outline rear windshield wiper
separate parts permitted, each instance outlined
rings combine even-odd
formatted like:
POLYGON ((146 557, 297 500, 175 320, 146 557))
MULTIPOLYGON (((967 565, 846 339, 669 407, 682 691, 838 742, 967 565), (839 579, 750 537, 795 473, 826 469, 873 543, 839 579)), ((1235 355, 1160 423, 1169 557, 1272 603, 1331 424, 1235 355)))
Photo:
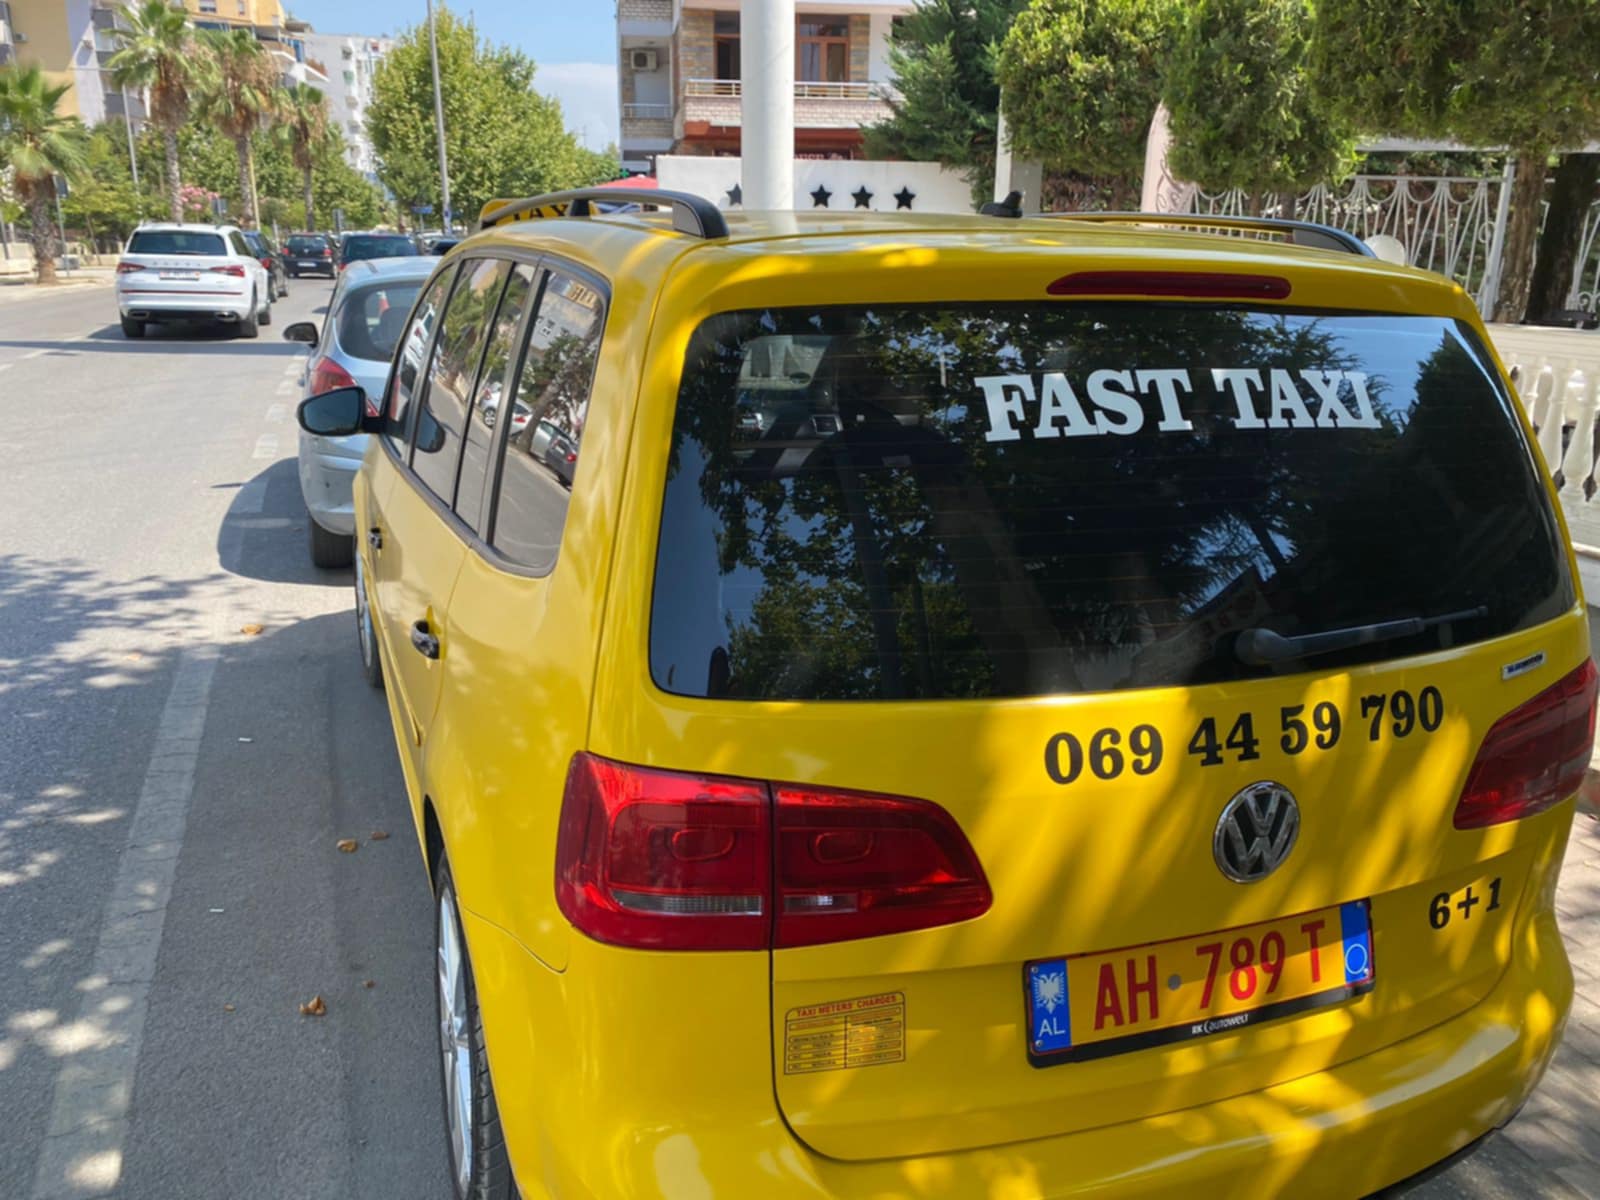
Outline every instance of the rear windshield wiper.
POLYGON ((1235 656, 1246 665, 1263 666, 1368 644, 1412 636, 1438 625, 1487 616, 1488 607, 1480 607, 1429 617, 1413 617, 1296 636, 1284 636, 1265 628, 1252 628, 1239 633, 1235 643, 1235 656))

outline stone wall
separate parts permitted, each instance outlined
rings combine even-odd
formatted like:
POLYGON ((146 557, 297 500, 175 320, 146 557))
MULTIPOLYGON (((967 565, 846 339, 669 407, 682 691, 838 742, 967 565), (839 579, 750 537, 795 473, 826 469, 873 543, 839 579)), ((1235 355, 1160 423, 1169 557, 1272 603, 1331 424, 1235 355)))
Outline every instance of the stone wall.
POLYGON ((714 15, 711 10, 685 8, 682 12, 676 43, 676 55, 679 72, 677 78, 681 87, 681 81, 693 79, 710 79, 715 78, 714 15))
POLYGON ((849 62, 849 80, 859 82, 869 80, 869 62, 871 27, 871 17, 867 14, 852 14, 849 18, 848 32, 849 62))

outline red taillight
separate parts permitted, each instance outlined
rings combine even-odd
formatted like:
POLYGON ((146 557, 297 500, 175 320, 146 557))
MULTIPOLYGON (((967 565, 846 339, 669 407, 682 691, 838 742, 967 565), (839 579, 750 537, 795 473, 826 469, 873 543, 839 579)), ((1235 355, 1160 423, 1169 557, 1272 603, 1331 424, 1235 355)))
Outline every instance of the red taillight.
POLYGON ((270 271, 272 266, 271 258, 267 257, 263 257, 259 259, 261 266, 270 271))
POLYGON ((210 272, 228 275, 238 278, 245 278, 246 272, 242 265, 234 264, 211 267, 210 272))
POLYGON ((633 767, 580 752, 569 769, 556 850, 556 892, 560 909, 579 930, 601 942, 634 947, 695 950, 761 949, 820 944, 937 926, 978 916, 989 908, 992 894, 971 846, 948 812, 925 801, 633 767))
POLYGON ((944 809, 920 800, 775 784, 777 831, 776 947, 804 946, 909 931, 970 919, 988 911, 992 898, 988 883, 967 838, 944 809))
POLYGON ((124 262, 119 262, 116 269, 118 275, 138 272, 145 269, 143 265, 138 263, 124 262))
POLYGON ((768 945, 771 923, 769 900, 771 867, 770 804, 765 784, 746 780, 704 777, 636 768, 580 753, 571 762, 563 801, 556 855, 556 890, 559 908, 576 927, 598 941, 626 946, 668 949, 762 949, 768 945))
POLYGON ((319 256, 325 258, 331 257, 331 248, 324 247, 319 252, 319 256))
POLYGON ((1251 274, 1149 270, 1145 271, 1088 271, 1069 274, 1053 281, 1047 287, 1047 293, 1054 296, 1145 296, 1279 300, 1289 298, 1291 283, 1283 277, 1251 274))
POLYGON ((1454 826, 1459 829, 1477 828, 1528 817, 1544 811, 1574 795, 1580 787, 1592 753, 1597 691, 1600 681, 1592 659, 1497 721, 1485 736, 1454 813, 1454 826))
MULTIPOLYGON (((357 386, 356 382, 350 374, 336 362, 329 358, 323 356, 313 363, 310 370, 310 395, 317 395, 340 388, 357 386)), ((370 398, 367 406, 371 409, 370 398)))

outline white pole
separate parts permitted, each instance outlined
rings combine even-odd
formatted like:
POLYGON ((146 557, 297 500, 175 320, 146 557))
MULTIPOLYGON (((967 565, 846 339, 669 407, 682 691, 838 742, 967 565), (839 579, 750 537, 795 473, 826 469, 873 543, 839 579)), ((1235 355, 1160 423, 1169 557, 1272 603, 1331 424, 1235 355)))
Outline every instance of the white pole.
POLYGON ((133 187, 137 190, 140 184, 137 163, 133 125, 133 117, 127 91, 124 87, 121 91, 123 103, 133 187))
POLYGON ((741 140, 742 206, 747 210, 791 210, 794 205, 793 161, 794 151, 795 0, 741 0, 741 140))
POLYGON ((1487 268, 1478 299, 1478 309, 1485 320, 1493 321, 1496 313, 1511 195, 1515 179, 1515 155, 1508 154, 1504 169, 1488 255, 1487 268))
POLYGON ((442 106, 434 12, 432 0, 428 0, 427 8, 429 27, 431 60, 441 193, 441 230, 448 235, 452 228, 452 219, 445 140, 445 130, 442 106))

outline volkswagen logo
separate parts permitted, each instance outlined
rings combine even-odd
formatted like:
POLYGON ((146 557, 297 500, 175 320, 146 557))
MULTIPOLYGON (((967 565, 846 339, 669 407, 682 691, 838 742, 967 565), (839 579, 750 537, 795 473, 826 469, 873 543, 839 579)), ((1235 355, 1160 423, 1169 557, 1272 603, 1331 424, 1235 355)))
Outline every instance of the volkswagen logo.
POLYGON ((1298 804, 1287 788, 1275 782, 1261 781, 1247 786, 1230 799, 1220 815, 1213 838, 1213 854, 1218 867, 1229 879, 1242 883, 1258 881, 1269 875, 1285 861, 1295 845, 1300 823, 1298 804))

